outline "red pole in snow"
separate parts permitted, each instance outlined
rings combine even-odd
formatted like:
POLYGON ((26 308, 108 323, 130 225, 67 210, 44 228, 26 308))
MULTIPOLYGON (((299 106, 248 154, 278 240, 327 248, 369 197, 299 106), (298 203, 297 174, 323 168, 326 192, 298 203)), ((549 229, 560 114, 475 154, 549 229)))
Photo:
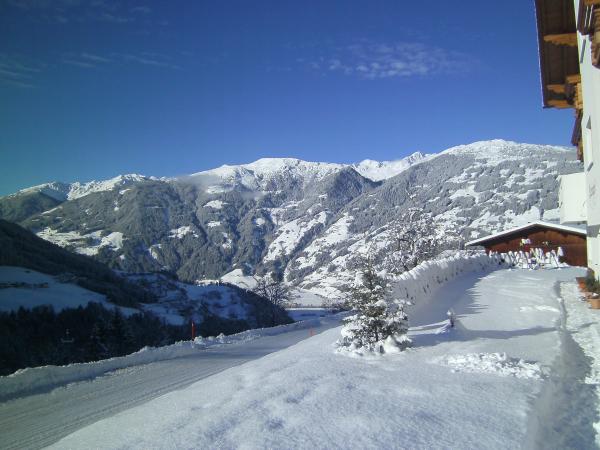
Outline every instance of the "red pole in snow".
POLYGON ((191 321, 191 339, 194 340, 195 338, 195 325, 193 321, 191 321))

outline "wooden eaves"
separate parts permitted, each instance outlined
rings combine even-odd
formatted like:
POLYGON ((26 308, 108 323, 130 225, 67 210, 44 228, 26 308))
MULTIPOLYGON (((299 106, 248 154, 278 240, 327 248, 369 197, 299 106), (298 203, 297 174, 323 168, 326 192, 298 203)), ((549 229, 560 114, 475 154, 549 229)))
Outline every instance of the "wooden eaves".
MULTIPOLYGON (((575 118, 572 137, 572 144, 578 147, 578 159, 583 160, 581 133, 581 121, 583 105, 581 91, 581 80, 579 68, 579 59, 577 43, 577 24, 575 18, 574 4, 572 0, 535 0, 542 95, 544 108, 575 108, 575 118)), ((577 12, 580 16, 585 13, 577 12)), ((590 0, 595 2, 600 0, 590 0)))
POLYGON ((572 0, 536 0, 536 13, 542 90, 543 104, 545 108, 552 107, 564 108, 573 106, 573 98, 568 96, 569 87, 567 77, 579 74, 579 66, 574 8, 572 0))

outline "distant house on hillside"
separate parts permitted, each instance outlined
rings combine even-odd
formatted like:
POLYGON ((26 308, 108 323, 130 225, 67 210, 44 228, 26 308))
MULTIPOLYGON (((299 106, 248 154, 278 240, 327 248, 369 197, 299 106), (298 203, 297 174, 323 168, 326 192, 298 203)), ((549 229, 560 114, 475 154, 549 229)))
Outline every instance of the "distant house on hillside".
POLYGON ((585 222, 587 227, 587 266, 594 271, 596 278, 600 277, 600 96, 600 0, 535 0, 543 103, 544 108, 574 108, 574 122, 571 142, 577 149, 577 156, 583 163, 583 172, 562 176, 559 197, 561 212, 561 224, 571 224, 585 222))
POLYGON ((537 221, 468 242, 465 246, 483 246, 486 250, 500 253, 517 252, 521 251, 528 252, 533 249, 541 249, 545 252, 558 252, 558 248, 562 249, 561 261, 574 266, 586 266, 587 262, 586 239, 586 230, 580 228, 547 222, 537 221))

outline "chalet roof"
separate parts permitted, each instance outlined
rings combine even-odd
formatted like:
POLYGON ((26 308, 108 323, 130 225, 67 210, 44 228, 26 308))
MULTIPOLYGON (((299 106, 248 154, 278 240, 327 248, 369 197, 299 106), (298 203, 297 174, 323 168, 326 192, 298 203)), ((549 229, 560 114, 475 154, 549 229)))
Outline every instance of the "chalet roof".
POLYGON ((567 85, 575 83, 568 78, 579 75, 579 64, 576 33, 576 25, 573 0, 535 0, 539 53, 543 103, 544 107, 568 107, 573 105, 573 94, 567 85))
POLYGON ((482 245, 482 243, 489 241, 524 230, 538 226, 554 230, 577 234, 585 237, 587 233, 585 229, 573 226, 568 226, 550 222, 540 221, 535 221, 522 226, 516 227, 471 241, 464 244, 467 246, 482 245))

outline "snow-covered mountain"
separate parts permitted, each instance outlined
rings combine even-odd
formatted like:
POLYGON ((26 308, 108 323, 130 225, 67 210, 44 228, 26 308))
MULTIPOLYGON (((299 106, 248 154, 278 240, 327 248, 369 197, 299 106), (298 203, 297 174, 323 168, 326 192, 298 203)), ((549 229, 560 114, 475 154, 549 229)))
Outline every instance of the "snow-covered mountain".
POLYGON ((437 155, 431 154, 426 155, 420 152, 414 152, 414 153, 403 159, 392 161, 385 161, 381 162, 367 159, 351 166, 364 177, 376 181, 384 180, 395 176, 414 165, 425 161, 437 155))
POLYGON ((110 191, 118 187, 124 187, 137 182, 143 181, 149 178, 142 175, 134 174, 128 174, 124 175, 120 175, 108 180, 98 181, 93 181, 85 183, 75 182, 70 184, 59 182, 46 183, 21 190, 10 196, 13 197, 36 193, 40 193, 59 201, 73 200, 96 192, 110 191))
POLYGON ((340 289, 354 278, 356 256, 369 252, 379 253, 388 266, 403 264, 397 235, 408 232, 420 240, 427 236, 431 242, 417 251, 431 253, 460 246, 461 242, 489 232, 539 219, 554 220, 558 218, 558 175, 582 170, 574 152, 564 148, 493 140, 455 147, 434 155, 414 154, 402 160, 380 163, 367 160, 354 165, 308 162, 290 158, 265 158, 249 164, 222 167, 174 179, 160 179, 137 176, 87 184, 77 189, 70 185, 65 201, 51 198, 39 189, 36 196, 18 194, 0 199, 0 216, 18 222, 48 240, 90 255, 118 269, 133 272, 165 270, 176 272, 181 280, 215 279, 237 269, 247 275, 275 271, 282 273, 291 284, 330 296, 340 295, 340 289))
POLYGON ((224 165, 218 168, 196 173, 186 177, 182 177, 177 180, 196 184, 201 187, 209 194, 216 194, 242 188, 252 191, 273 191, 295 183, 304 186, 317 182, 330 175, 341 170, 344 166, 340 164, 313 162, 308 162, 292 158, 262 158, 252 163, 239 165, 224 165))

